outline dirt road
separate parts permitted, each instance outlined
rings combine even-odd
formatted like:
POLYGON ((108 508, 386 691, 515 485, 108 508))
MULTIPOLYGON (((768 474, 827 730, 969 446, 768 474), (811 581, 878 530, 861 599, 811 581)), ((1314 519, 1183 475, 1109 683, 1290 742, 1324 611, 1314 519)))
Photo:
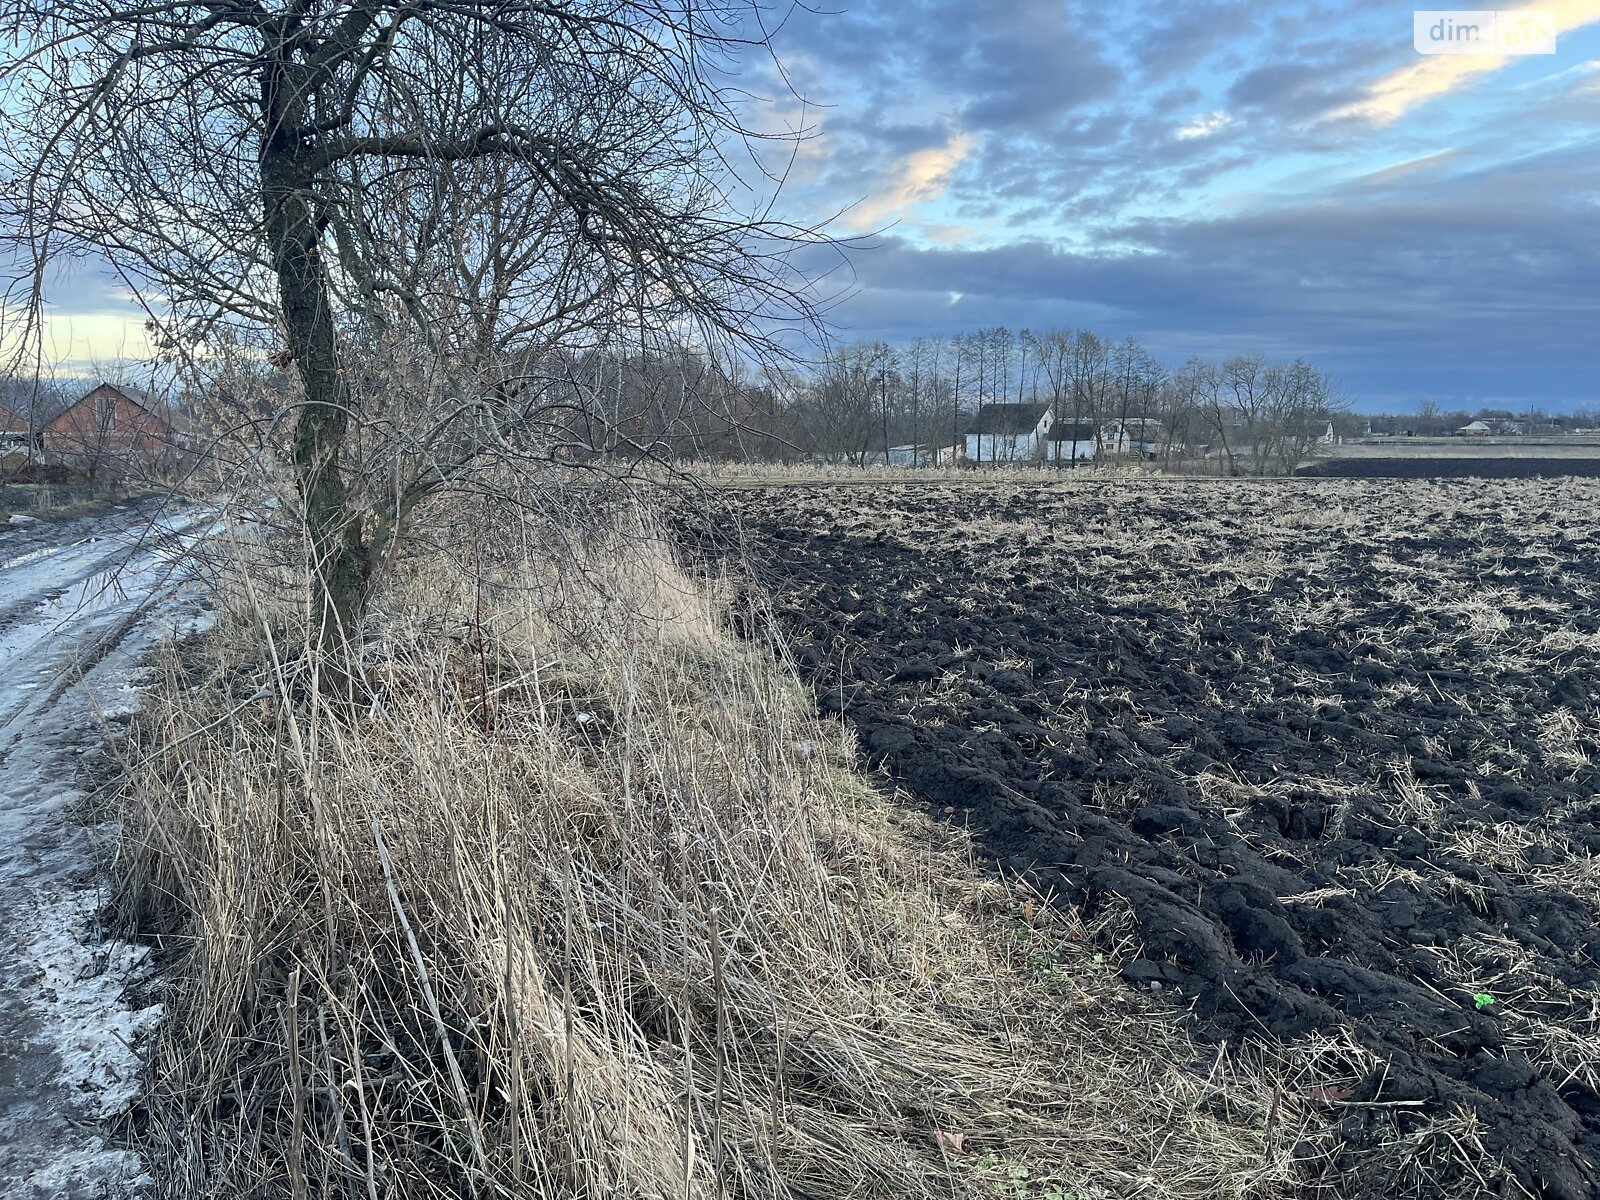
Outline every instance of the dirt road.
POLYGON ((143 949, 103 939, 95 923, 102 896, 95 857, 109 831, 85 828, 79 821, 85 769, 106 763, 106 735, 134 706, 142 660, 157 641, 203 618, 199 596, 180 582, 182 553, 197 531, 198 515, 138 504, 98 517, 0 526, 0 1196, 97 1198, 137 1196, 143 1174, 136 1157, 109 1144, 114 1125, 138 1097, 138 1045, 161 1015, 158 1007, 134 1008, 126 994, 141 965, 143 949))

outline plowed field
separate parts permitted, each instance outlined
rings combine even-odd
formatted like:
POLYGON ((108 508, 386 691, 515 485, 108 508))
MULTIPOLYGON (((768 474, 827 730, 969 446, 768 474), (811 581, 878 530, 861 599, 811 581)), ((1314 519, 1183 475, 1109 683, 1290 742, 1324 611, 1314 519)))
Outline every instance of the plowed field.
POLYGON ((993 861, 1073 905, 1126 908, 1143 950, 1121 961, 1127 978, 1183 1007, 1219 1042, 1351 1035, 1371 1057, 1365 1084, 1336 1103, 1352 1156, 1377 1139, 1463 1127, 1491 1191, 1457 1171, 1434 1195, 1594 1196, 1600 1132, 1600 481, 1089 481, 1040 486, 925 485, 769 488, 725 493, 743 531, 743 550, 822 706, 853 724, 866 754, 916 803, 972 830, 993 861))

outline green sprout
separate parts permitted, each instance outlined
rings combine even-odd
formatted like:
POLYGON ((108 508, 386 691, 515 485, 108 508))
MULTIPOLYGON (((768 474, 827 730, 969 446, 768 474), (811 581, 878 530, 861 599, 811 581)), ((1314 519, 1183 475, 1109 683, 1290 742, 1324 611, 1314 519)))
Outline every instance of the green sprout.
POLYGON ((1474 994, 1473 998, 1476 1009, 1481 1011, 1495 1004, 1495 998, 1491 993, 1483 992, 1479 992, 1474 994))

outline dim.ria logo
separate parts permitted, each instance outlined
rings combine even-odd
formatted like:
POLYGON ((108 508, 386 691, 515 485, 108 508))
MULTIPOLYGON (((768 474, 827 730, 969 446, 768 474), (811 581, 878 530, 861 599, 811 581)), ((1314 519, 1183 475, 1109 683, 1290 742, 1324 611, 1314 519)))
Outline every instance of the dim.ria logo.
POLYGON ((1421 54, 1513 55, 1552 54, 1556 52, 1556 22, 1554 12, 1545 10, 1416 10, 1414 14, 1414 47, 1421 54))

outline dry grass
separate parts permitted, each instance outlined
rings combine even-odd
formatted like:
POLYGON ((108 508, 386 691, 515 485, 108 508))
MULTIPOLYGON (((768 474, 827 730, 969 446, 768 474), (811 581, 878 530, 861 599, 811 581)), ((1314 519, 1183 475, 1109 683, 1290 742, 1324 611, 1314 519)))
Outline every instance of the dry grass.
POLYGON ((872 465, 863 467, 844 464, 799 464, 708 462, 689 464, 686 473, 704 484, 718 487, 901 484, 968 484, 989 488, 1010 484, 1035 486, 1043 484, 1093 480, 1151 478, 1155 467, 1135 462, 1104 461, 1072 467, 1042 462, 1021 462, 970 466, 926 465, 915 468, 872 465))
POLYGON ((791 677, 728 632, 725 604, 685 575, 634 517, 589 522, 556 552, 549 526, 503 530, 470 569, 437 555, 411 564, 384 594, 364 665, 373 698, 359 714, 331 714, 294 654, 302 640, 293 576, 263 564, 261 547, 240 551, 208 645, 169 667, 143 732, 147 750, 126 798, 121 865, 129 920, 164 946, 163 995, 171 1015, 152 1057, 146 1161, 173 1196, 942 1197, 1299 1196, 1308 1153, 1327 1144, 1328 1095, 1365 1069, 1349 1045, 1290 1046, 1266 1061, 1199 1048, 1120 980, 1073 917, 973 872, 964 842, 900 813, 856 774, 846 733, 817 719, 791 677))

